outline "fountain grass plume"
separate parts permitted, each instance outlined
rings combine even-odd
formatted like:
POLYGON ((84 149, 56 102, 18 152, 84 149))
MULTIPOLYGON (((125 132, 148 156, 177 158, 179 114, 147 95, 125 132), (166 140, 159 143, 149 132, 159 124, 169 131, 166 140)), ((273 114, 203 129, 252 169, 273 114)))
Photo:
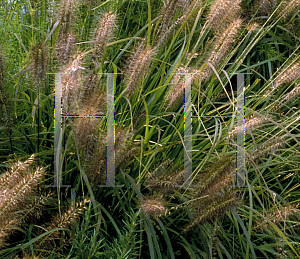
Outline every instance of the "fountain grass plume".
POLYGON ((206 22, 208 27, 212 29, 215 33, 219 33, 223 31, 226 27, 227 26, 236 20, 239 16, 241 12, 241 9, 240 5, 241 1, 239 0, 217 0, 213 2, 213 3, 208 14, 207 15, 206 22))
POLYGON ((234 182, 234 176, 236 169, 234 158, 235 157, 227 155, 222 157, 215 162, 210 164, 204 173, 199 173, 196 177, 194 184, 200 185, 196 188, 195 188, 190 191, 189 202, 188 206, 192 212, 193 216, 191 222, 184 227, 183 231, 187 232, 191 230, 198 224, 210 221, 224 214, 224 213, 232 208, 240 205, 241 200, 238 196, 236 191, 232 189, 234 182))
POLYGON ((31 198, 36 194, 38 185, 41 183, 45 172, 44 168, 40 167, 35 167, 32 165, 34 158, 32 155, 27 161, 23 162, 18 161, 18 162, 11 166, 11 169, 5 172, 0 179, 0 245, 6 245, 6 241, 13 232, 18 227, 29 218, 38 217, 37 215, 41 210, 45 201, 49 198, 47 197, 43 198, 38 201, 31 198))
POLYGON ((226 192, 221 195, 217 195, 199 200, 197 207, 192 209, 193 211, 193 216, 191 222, 186 225, 183 230, 184 233, 188 232, 194 229, 196 225, 201 224, 205 222, 212 221, 216 218, 222 216, 227 211, 231 209, 240 205, 241 201, 235 193, 230 192, 226 192))
POLYGON ((31 54, 33 62, 32 71, 33 81, 36 89, 41 88, 45 88, 46 84, 46 75, 48 62, 47 51, 46 45, 44 45, 41 43, 36 43, 32 48, 31 54))
MULTIPOLYGON (((239 31, 241 28, 242 24, 242 20, 238 18, 233 21, 228 25, 226 29, 222 30, 222 32, 218 34, 213 44, 213 48, 210 51, 209 57, 208 58, 206 62, 210 63, 213 66, 217 69, 218 69, 222 62, 224 58, 231 50, 237 38, 239 31)), ((213 72, 212 68, 210 66, 206 66, 203 72, 202 76, 202 80, 206 80, 210 78, 213 72)))
POLYGON ((165 160, 167 161, 164 161, 157 166, 153 172, 148 174, 145 183, 146 188, 150 189, 156 193, 163 195, 169 195, 177 190, 176 185, 181 185, 184 181, 184 170, 182 170, 178 168, 172 168, 171 163, 173 162, 169 159, 165 160))
POLYGON ((264 0, 260 1, 256 1, 254 11, 258 10, 258 13, 261 15, 270 15, 275 9, 277 5, 278 0, 264 0))
POLYGON ((125 79, 125 89, 124 91, 126 96, 128 97, 134 94, 139 89, 137 88, 139 84, 143 79, 149 69, 152 57, 155 55, 155 50, 152 48, 145 46, 144 42, 141 43, 136 45, 131 56, 130 57, 127 62, 124 69, 125 79))
POLYGON ((165 202, 162 196, 154 195, 150 196, 147 196, 143 197, 138 206, 142 211, 143 213, 148 215, 152 217, 157 216, 155 217, 160 217, 167 214, 168 210, 165 202))
MULTIPOLYGON (((71 209, 67 210, 60 215, 59 214, 54 217, 51 221, 44 226, 45 231, 49 231, 58 228, 64 229, 65 228, 70 228, 79 218, 87 209, 86 204, 90 202, 90 200, 86 199, 82 200, 84 201, 77 202, 74 206, 74 208, 69 208, 71 209)), ((49 247, 52 248, 57 246, 57 240, 59 240, 61 236, 61 231, 57 230, 49 235, 44 239, 39 242, 38 247, 43 248, 49 247)), ((64 243, 66 243, 70 240, 64 240, 63 239, 64 243)))
POLYGON ((99 22, 95 33, 94 40, 94 47, 95 51, 93 54, 95 58, 99 61, 101 61, 101 59, 104 53, 104 49, 107 43, 108 43, 112 40, 114 31, 116 27, 116 18, 117 20, 116 13, 115 15, 112 11, 108 11, 110 12, 105 13, 102 18, 99 22))
POLYGON ((72 52, 74 39, 73 35, 71 31, 72 26, 73 22, 74 14, 76 6, 75 0, 62 0, 59 7, 59 11, 57 15, 57 20, 61 21, 60 22, 60 27, 59 32, 57 38, 55 53, 55 57, 60 61, 60 65, 64 65, 68 63, 70 57, 72 52))
POLYGON ((62 93, 63 113, 66 114, 77 114, 78 110, 78 97, 81 85, 80 78, 81 80, 81 70, 85 68, 82 67, 83 59, 85 55, 85 54, 79 51, 73 56, 73 60, 66 66, 61 68, 62 76, 62 93))

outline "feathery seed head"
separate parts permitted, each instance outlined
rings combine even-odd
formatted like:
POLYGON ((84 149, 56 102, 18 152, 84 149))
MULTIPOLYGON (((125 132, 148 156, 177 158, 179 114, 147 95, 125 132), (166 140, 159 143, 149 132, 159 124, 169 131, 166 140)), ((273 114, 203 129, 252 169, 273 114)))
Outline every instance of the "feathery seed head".
POLYGON ((284 19, 288 18, 290 15, 298 11, 300 7, 300 1, 298 0, 290 0, 292 1, 288 1, 284 2, 284 5, 280 8, 279 12, 279 16, 280 16, 284 19))
POLYGON ((249 25, 248 23, 246 27, 247 31, 252 32, 256 30, 259 26, 259 24, 255 22, 250 24, 249 25))
POLYGON ((251 115, 250 117, 245 120, 244 129, 242 128, 235 127, 235 129, 229 133, 229 139, 233 139, 236 135, 238 131, 243 132, 241 131, 245 131, 245 134, 247 134, 251 131, 249 130, 253 130, 262 126, 267 122, 269 121, 269 117, 258 117, 254 115, 251 115))
MULTIPOLYGON (((234 42, 236 38, 238 31, 241 27, 242 23, 242 20, 240 19, 235 19, 235 20, 231 22, 228 26, 223 32, 223 33, 218 35, 217 41, 214 48, 214 51, 222 55, 223 56, 230 48, 234 42)), ((211 63, 212 61, 213 63, 213 59, 209 59, 211 63)))
POLYGON ((10 244, 7 241, 7 240, 11 234, 13 234, 15 228, 19 226, 19 222, 17 219, 14 219, 10 220, 3 220, 0 224, 0 248, 4 247, 8 245, 10 244))
POLYGON ((264 123, 268 121, 268 117, 259 117, 252 115, 251 114, 250 118, 246 119, 245 127, 245 131, 248 132, 249 132, 250 129, 258 128, 260 126, 264 123))
POLYGON ((207 221, 210 221, 222 215, 227 211, 234 207, 240 205, 241 201, 237 196, 236 193, 229 192, 225 192, 225 194, 217 196, 215 195, 211 197, 208 197, 202 200, 202 202, 197 206, 199 207, 193 208, 194 210, 193 215, 194 217, 191 222, 184 227, 183 232, 187 232, 191 230, 192 228, 198 224, 203 223, 207 221))
POLYGON ((73 35, 71 33, 71 26, 74 14, 75 8, 75 0, 62 0, 60 5, 59 12, 57 16, 57 18, 60 22, 60 28, 57 39, 56 47, 55 56, 61 63, 61 65, 65 65, 68 61, 73 49, 74 39, 73 35))
POLYGON ((242 1, 238 0, 216 0, 212 6, 207 16, 207 25, 212 28, 215 32, 219 32, 223 30, 224 30, 224 25, 226 26, 229 22, 229 24, 233 22, 233 21, 237 19, 241 11, 240 2, 242 1))
POLYGON ((255 9, 257 9, 260 15, 271 14, 275 9, 277 5, 277 0, 259 0, 261 1, 257 1, 255 9))
POLYGON ((14 229, 26 221, 29 215, 40 208, 40 206, 35 206, 32 202, 31 196, 35 194, 38 185, 41 181, 44 174, 44 169, 39 167, 35 168, 29 167, 33 161, 33 155, 27 161, 23 163, 19 161, 12 166, 0 179, 0 247, 5 245, 5 241, 9 235, 13 233, 14 229))
POLYGON ((262 158, 269 154, 274 153, 279 149, 285 146, 286 146, 286 136, 282 136, 280 137, 276 137, 269 140, 264 143, 254 152, 253 151, 252 159, 255 160, 262 158))
POLYGON ((165 101, 166 109, 169 110, 173 108, 179 104, 179 103, 183 102, 184 90, 185 83, 184 78, 184 73, 188 73, 190 69, 186 69, 182 67, 179 67, 177 71, 178 71, 174 76, 168 89, 165 97, 165 101))
POLYGON ((33 153, 29 159, 24 162, 18 161, 13 164, 10 168, 10 169, 5 172, 0 178, 0 190, 4 191, 4 190, 13 188, 14 185, 21 180, 22 177, 26 175, 26 171, 31 164, 32 166, 32 164, 35 158, 33 153))
POLYGON ((104 48, 106 44, 110 42, 113 36, 113 32, 115 27, 116 27, 116 15, 110 11, 110 12, 105 13, 101 20, 100 21, 97 29, 95 35, 95 39, 94 47, 95 49, 94 56, 98 58, 99 60, 103 54, 104 48))
POLYGON ((26 200, 28 196, 33 195, 36 190, 37 185, 40 183, 44 174, 44 169, 39 167, 32 173, 30 173, 24 177, 22 179, 19 183, 15 185, 15 187, 10 190, 5 190, 5 195, 6 196, 1 199, 0 210, 1 208, 0 214, 0 218, 6 216, 12 211, 17 210, 15 209, 22 208, 25 204, 26 200))
POLYGON ((85 82, 82 88, 82 90, 80 94, 80 98, 81 107, 85 106, 90 100, 97 91, 99 89, 96 89, 98 85, 99 81, 99 77, 98 74, 92 73, 90 73, 87 78, 87 79, 83 81, 85 82))
POLYGON ((275 224, 279 224, 280 222, 288 220, 291 217, 296 213, 298 213, 300 212, 299 208, 298 210, 300 204, 299 203, 297 204, 290 204, 286 206, 282 206, 278 209, 279 208, 274 209, 267 214, 265 215, 266 219, 263 218, 255 223, 254 226, 254 228, 266 229, 268 226, 268 220, 272 221, 275 224))
POLYGON ((220 193, 233 181, 233 177, 236 170, 235 169, 236 167, 235 162, 232 156, 225 156, 208 166, 207 170, 203 173, 197 175, 196 181, 201 186, 192 191, 194 197, 199 197, 207 195, 211 195, 220 193))
POLYGON ((125 140, 121 146, 120 146, 115 154, 115 169, 118 170, 122 167, 126 166, 133 158, 139 152, 139 148, 135 146, 133 142, 132 141, 128 139, 129 140, 125 140))
MULTIPOLYGON (((90 200, 84 199, 84 200, 75 204, 74 208, 72 208, 65 212, 61 215, 57 215, 53 220, 48 223, 45 227, 46 230, 49 231, 56 228, 69 228, 84 212, 87 208, 85 204, 90 202, 90 200)), ((42 241, 39 245, 40 247, 44 247, 48 246, 52 247, 56 245, 55 240, 56 239, 60 238, 60 231, 56 231, 51 234, 47 236, 47 239, 42 241)))
POLYGON ((134 94, 138 85, 142 80, 148 69, 150 65, 151 60, 155 53, 154 49, 146 47, 145 47, 144 43, 140 43, 142 44, 139 44, 135 47, 132 55, 125 67, 124 71, 125 75, 125 83, 126 87, 125 92, 127 97, 134 94))
POLYGON ((45 195, 43 195, 35 196, 29 199, 30 201, 30 203, 23 208, 25 209, 20 210, 19 213, 21 215, 20 220, 20 222, 24 222, 28 221, 29 218, 31 222, 31 223, 35 222, 39 220, 42 214, 46 204, 47 204, 50 199, 52 195, 52 193, 50 192, 45 195))
POLYGON ((282 107, 285 102, 287 104, 290 103, 296 99, 300 94, 300 83, 298 83, 295 88, 284 96, 283 98, 282 107))
POLYGON ((81 65, 82 65, 82 61, 84 57, 84 54, 80 52, 77 52, 71 64, 68 66, 62 69, 63 74, 62 75, 62 93, 63 113, 66 114, 70 114, 75 113, 79 88, 80 86, 80 72, 83 68, 84 69, 81 65))
POLYGON ((177 20, 174 24, 174 20, 177 10, 184 10, 186 6, 188 1, 180 0, 169 0, 163 3, 165 4, 161 10, 160 15, 161 18, 160 25, 157 32, 158 46, 159 49, 161 46, 165 41, 168 37, 171 31, 170 28, 174 27, 178 24, 179 20, 177 20))
POLYGON ((172 162, 172 160, 170 159, 166 159, 166 160, 162 162, 155 168, 151 174, 147 174, 147 176, 149 179, 152 178, 158 177, 158 176, 163 174, 167 172, 167 170, 170 166, 172 162))
POLYGON ((58 16, 57 15, 58 21, 59 19, 61 23, 60 32, 63 34, 67 34, 69 31, 71 25, 72 19, 74 15, 75 7, 75 0, 62 0, 60 6, 58 16))
POLYGON ((169 158, 167 160, 163 162, 150 174, 148 176, 145 182, 146 188, 150 189, 154 191, 163 195, 167 195, 174 192, 176 189, 175 185, 181 185, 184 181, 184 170, 175 169, 170 167, 172 162, 169 158))
POLYGON ((166 215, 167 211, 167 209, 165 203, 162 198, 163 197, 155 196, 147 196, 149 197, 144 197, 140 203, 139 207, 141 208, 142 212, 151 216, 155 216, 159 217, 163 215, 166 215))
POLYGON ((184 93, 185 87, 185 74, 183 73, 188 73, 192 72, 191 77, 191 83, 193 83, 193 81, 199 74, 197 69, 193 69, 189 68, 180 67, 176 70, 178 71, 174 76, 170 84, 170 86, 166 93, 165 100, 165 105, 167 110, 170 110, 175 108, 181 103, 183 104, 184 93))
MULTIPOLYGON (((98 128, 99 124, 102 121, 98 118, 94 117, 92 118, 89 117, 85 118, 78 118, 76 121, 76 132, 79 143, 81 149, 85 155, 92 154, 94 153, 99 141, 99 134, 100 132, 98 128)), ((80 110, 80 115, 91 116, 97 115, 101 115, 105 114, 105 98, 106 96, 104 92, 101 94, 96 95, 91 98, 90 103, 85 103, 80 110)))
POLYGON ((273 90, 284 84, 289 84, 296 80, 300 77, 300 61, 296 61, 298 62, 294 62, 291 64, 279 74, 275 80, 274 85, 272 88, 272 90, 273 90))
MULTIPOLYGON (((236 40, 238 33, 242 25, 242 20, 238 18, 228 25, 228 26, 223 32, 223 33, 218 35, 210 55, 206 61, 210 63, 217 68, 218 68, 221 62, 231 49, 233 45, 236 40)), ((213 71, 211 67, 207 65, 203 71, 202 80, 206 80, 212 75, 213 71)))
POLYGON ((73 54, 75 39, 72 33, 70 32, 62 36, 58 42, 57 42, 55 55, 56 57, 60 62, 61 66, 64 66, 69 62, 72 55, 73 54))
POLYGON ((41 87, 44 88, 46 84, 46 80, 47 62, 47 50, 45 45, 44 47, 42 43, 39 43, 34 46, 33 46, 31 55, 32 55, 33 62, 33 66, 32 70, 34 83, 36 87, 37 88, 41 87))
POLYGON ((75 220, 79 218, 79 216, 88 208, 84 205, 90 202, 90 200, 86 199, 84 200, 75 204, 75 208, 73 210, 72 208, 65 212, 60 216, 58 216, 46 226, 46 228, 48 231, 55 228, 68 228, 75 220))

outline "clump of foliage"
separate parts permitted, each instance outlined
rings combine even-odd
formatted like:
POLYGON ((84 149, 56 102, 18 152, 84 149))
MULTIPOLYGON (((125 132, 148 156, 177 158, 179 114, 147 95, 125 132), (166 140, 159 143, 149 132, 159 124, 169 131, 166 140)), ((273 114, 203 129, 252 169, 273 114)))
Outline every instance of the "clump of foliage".
POLYGON ((299 46, 299 1, 177 0, 116 1, 65 0, 37 1, 22 0, 2 2, 0 10, 0 112, 0 157, 3 169, 0 180, 0 258, 237 258, 299 258, 299 118, 300 75, 299 46), (62 164, 60 168, 61 178, 54 174, 54 166, 57 162, 53 156, 55 119, 54 112, 54 75, 61 74, 62 98, 62 112, 62 164), (114 73, 114 142, 115 176, 107 175, 107 132, 110 95, 106 95, 110 73, 114 73), (237 128, 238 101, 236 76, 244 72, 244 129, 237 128), (186 150, 186 99, 191 97, 192 150, 186 150), (245 183, 241 188, 236 185, 238 148, 244 150, 245 183), (186 187, 186 166, 183 155, 192 153, 192 174, 186 187), (193 96, 184 96, 189 79, 193 96), (244 145, 239 144, 237 137, 243 131, 244 145), (117 187, 103 186, 112 179, 117 187), (57 179, 60 184, 52 186, 57 179))

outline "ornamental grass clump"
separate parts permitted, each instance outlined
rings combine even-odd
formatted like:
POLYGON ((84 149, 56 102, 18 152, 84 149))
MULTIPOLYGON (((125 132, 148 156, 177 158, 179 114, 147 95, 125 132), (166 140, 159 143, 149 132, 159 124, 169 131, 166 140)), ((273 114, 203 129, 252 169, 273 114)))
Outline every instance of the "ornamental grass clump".
POLYGON ((50 184, 61 179, 61 185, 52 189, 54 198, 38 189, 42 179, 31 161, 17 163, 0 178, 0 220, 0 242, 8 244, 0 249, 0 258, 35 256, 43 258, 192 258, 292 258, 299 257, 299 225, 297 221, 299 207, 291 208, 293 201, 299 200, 299 57, 298 1, 242 1, 238 0, 96 1, 56 0, 35 2, 21 0, 1 2, 0 15, 0 44, 9 61, 4 66, 0 59, 1 121, 7 121, 10 113, 9 104, 13 104, 16 127, 11 128, 10 138, 5 133, 9 125, 0 125, 0 159, 7 161, 8 156, 24 157, 37 151, 41 164, 59 165, 59 172, 50 172, 45 182, 50 184), (53 111, 57 87, 57 71, 62 73, 62 118, 57 118, 53 111), (244 162, 245 182, 241 189, 237 182, 237 162, 244 162), (238 84, 243 73, 244 99, 239 101, 238 84), (236 112, 243 100, 245 117, 236 112), (184 185, 187 173, 191 173, 191 185, 184 185), (191 85, 191 96, 186 95, 187 85, 191 85), (113 119, 107 110, 114 105, 113 119), (264 228, 256 227, 257 222, 270 227, 264 228), (185 104, 191 99, 191 112, 185 104), (114 89, 114 99, 107 91, 114 89), (31 186, 37 186, 38 191, 31 191, 31 186), (72 208, 68 206, 70 199, 72 204, 78 203, 72 208), (84 219, 79 218, 87 208, 84 219), (84 204, 91 199, 88 209, 84 204), (280 213, 271 214, 284 207, 280 213), (270 220, 263 221, 263 214, 270 220), (245 119, 243 128, 239 122, 245 119), (54 158, 53 150, 59 151, 54 158), (61 142, 57 137, 61 131, 61 142), (191 163, 186 164, 187 155, 191 163))

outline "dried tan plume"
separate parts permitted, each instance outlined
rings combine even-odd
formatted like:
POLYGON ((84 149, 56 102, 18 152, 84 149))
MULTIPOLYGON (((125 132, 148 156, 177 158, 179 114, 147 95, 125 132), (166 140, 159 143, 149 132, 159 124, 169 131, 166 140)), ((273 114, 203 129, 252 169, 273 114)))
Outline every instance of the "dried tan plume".
POLYGON ((67 64, 71 55, 73 47, 74 39, 73 35, 72 34, 71 29, 73 21, 75 9, 75 0, 62 0, 60 4, 59 11, 57 17, 57 18, 60 22, 60 29, 58 34, 56 46, 55 57, 60 61, 61 65, 63 65, 67 64))
POLYGON ((280 206, 280 208, 277 208, 272 210, 264 216, 266 217, 261 219, 257 221, 254 225, 254 228, 266 229, 267 228, 269 223, 268 220, 277 225, 281 222, 284 222, 288 220, 291 216, 295 215, 295 213, 299 213, 300 211, 298 208, 299 208, 299 203, 297 204, 290 204, 286 206, 280 206))
POLYGON ((196 77, 199 76, 199 70, 188 67, 189 68, 179 67, 177 70, 177 72, 172 79, 165 96, 165 106, 167 110, 171 110, 175 108, 180 104, 184 105, 183 104, 184 93, 185 87, 185 73, 190 73, 191 84, 192 84, 196 77))
POLYGON ((241 1, 239 0, 216 0, 211 7, 209 13, 208 13, 206 22, 208 27, 209 27, 215 32, 219 33, 224 30, 226 26, 227 26, 233 22, 237 19, 238 19, 241 12, 241 8, 240 5, 241 1))
MULTIPOLYGON (((232 47, 236 40, 239 31, 242 25, 242 20, 240 19, 236 19, 216 38, 215 42, 208 58, 207 61, 209 63, 217 69, 220 65, 225 56, 230 52, 232 47)), ((204 70, 202 76, 202 80, 206 80, 207 79, 211 76, 213 71, 211 67, 207 66, 204 70)))
POLYGON ((42 198, 43 199, 35 202, 32 198, 35 194, 40 183, 44 175, 44 169, 40 167, 35 167, 31 166, 35 157, 32 155, 27 161, 23 162, 18 161, 12 165, 10 169, 5 172, 0 179, 0 247, 5 245, 7 239, 14 231, 18 227, 29 218, 35 215, 36 216, 42 208, 45 202, 48 197, 42 198))
POLYGON ((108 11, 110 12, 105 13, 102 18, 99 22, 98 27, 96 31, 94 41, 95 41, 94 45, 95 53, 94 51, 94 56, 98 59, 99 59, 103 56, 103 52, 106 44, 110 42, 113 36, 113 33, 116 26, 116 16, 112 11, 108 11))
POLYGON ((241 132, 245 132, 245 134, 249 134, 250 131, 258 128, 264 125, 265 125, 265 123, 269 121, 269 117, 260 117, 253 115, 252 115, 248 118, 246 118, 244 126, 244 128, 240 128, 236 127, 235 128, 233 131, 229 132, 229 138, 231 139, 235 137, 236 137, 238 131, 241 132))
POLYGON ((125 87, 126 85, 125 92, 127 97, 131 96, 132 95, 136 92, 138 84, 142 81, 150 65, 151 60, 155 53, 154 49, 149 47, 145 47, 145 43, 140 43, 134 48, 133 53, 129 59, 124 69, 125 79, 125 87))
POLYGON ((282 107, 285 103, 286 104, 293 102, 300 94, 300 83, 298 83, 293 90, 292 90, 288 93, 283 96, 282 105, 281 105, 282 107))
MULTIPOLYGON (((74 208, 71 208, 60 215, 58 215, 55 217, 48 223, 44 226, 44 230, 49 231, 58 228, 70 228, 72 224, 78 220, 79 218, 84 212, 88 208, 84 205, 90 202, 90 200, 86 199, 84 199, 84 200, 75 204, 74 208)), ((37 245, 41 248, 48 247, 55 247, 56 245, 56 239, 59 239, 61 235, 61 231, 57 230, 49 235, 37 245)), ((68 240, 63 240, 66 241, 68 240)))
POLYGON ((155 216, 159 217, 163 215, 166 215, 168 210, 167 210, 165 202, 164 202, 162 197, 158 196, 146 196, 140 201, 140 205, 138 206, 141 208, 142 212, 149 215, 150 216, 155 216))
POLYGON ((32 73, 33 79, 36 89, 41 88, 45 88, 46 84, 46 76, 48 60, 47 50, 46 46, 41 43, 37 43, 37 44, 33 46, 31 53, 32 59, 33 60, 32 73))
POLYGON ((255 6, 255 10, 258 10, 258 13, 261 15, 270 15, 275 9, 277 5, 277 0, 258 0, 260 1, 256 1, 255 6))
POLYGON ((300 6, 300 1, 298 0, 289 0, 291 1, 282 2, 284 3, 280 9, 279 12, 279 16, 280 16, 284 19, 288 18, 289 16, 299 10, 300 6))
POLYGON ((74 56, 72 61, 69 65, 62 68, 61 67, 62 75, 62 98, 63 114, 67 115, 72 114, 78 114, 78 98, 79 92, 81 85, 81 72, 84 68, 82 66, 84 55, 82 52, 77 52, 74 56))
POLYGON ((297 62, 292 62, 288 67, 283 70, 282 71, 276 78, 274 82, 274 87, 273 85, 272 90, 276 89, 282 85, 285 84, 289 84, 300 77, 300 61, 295 61, 297 62))

